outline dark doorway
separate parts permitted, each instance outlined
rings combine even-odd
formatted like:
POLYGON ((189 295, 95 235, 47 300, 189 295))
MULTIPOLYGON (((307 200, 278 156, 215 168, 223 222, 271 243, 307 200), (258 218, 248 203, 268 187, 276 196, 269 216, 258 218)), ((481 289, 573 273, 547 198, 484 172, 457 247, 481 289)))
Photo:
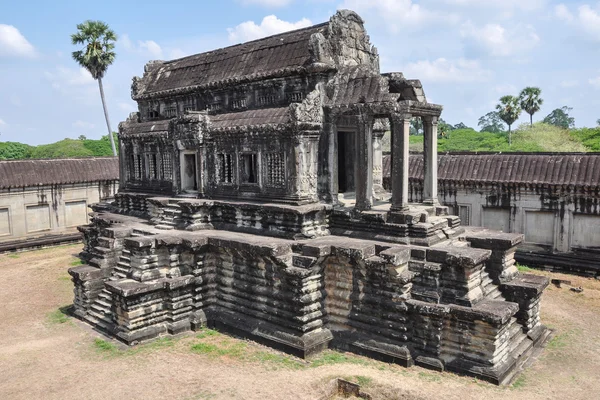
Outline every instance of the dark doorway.
POLYGON ((182 190, 197 190, 197 181, 196 154, 184 154, 184 159, 182 182, 182 190))
POLYGON ((354 135, 349 132, 338 132, 338 189, 340 193, 350 192, 354 191, 354 159, 353 155, 354 151, 354 135))

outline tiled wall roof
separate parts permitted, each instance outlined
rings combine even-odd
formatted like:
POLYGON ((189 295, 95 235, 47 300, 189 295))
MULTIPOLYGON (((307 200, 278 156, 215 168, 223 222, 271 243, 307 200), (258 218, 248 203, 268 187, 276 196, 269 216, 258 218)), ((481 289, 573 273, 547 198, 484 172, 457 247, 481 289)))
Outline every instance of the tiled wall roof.
MULTIPOLYGON (((486 154, 451 153, 439 155, 438 178, 441 181, 464 183, 508 184, 561 185, 581 187, 600 187, 600 153, 522 153, 486 154)), ((409 175, 411 179, 423 180, 423 157, 419 154, 410 154, 409 175)), ((389 176, 391 168, 391 158, 388 154, 384 159, 383 171, 385 176, 389 176)))
POLYGON ((95 158, 51 159, 40 159, 0 161, 0 189, 15 188, 44 185, 76 183, 115 180, 119 180, 119 163, 117 157, 101 157, 95 158))

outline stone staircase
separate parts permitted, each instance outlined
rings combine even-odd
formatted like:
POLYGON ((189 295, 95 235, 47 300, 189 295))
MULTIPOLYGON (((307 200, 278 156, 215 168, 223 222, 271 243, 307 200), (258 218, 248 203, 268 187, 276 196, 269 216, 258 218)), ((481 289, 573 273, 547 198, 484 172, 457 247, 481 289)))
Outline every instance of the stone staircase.
POLYGON ((499 285, 494 284, 488 272, 484 270, 481 274, 481 286, 483 293, 484 298, 491 300, 505 300, 498 286, 499 285))
POLYGON ((126 279, 130 268, 130 251, 126 249, 123 249, 116 266, 113 270, 112 274, 109 280, 115 280, 126 279))
POLYGON ((181 215, 182 211, 180 206, 175 202, 169 202, 163 209, 163 214, 160 223, 156 227, 157 229, 166 230, 171 230, 175 229, 181 219, 181 215))
POLYGON ((110 292, 104 287, 96 299, 92 303, 90 308, 86 314, 85 319, 98 328, 107 332, 112 332, 114 328, 113 314, 111 310, 111 305, 112 297, 110 292))

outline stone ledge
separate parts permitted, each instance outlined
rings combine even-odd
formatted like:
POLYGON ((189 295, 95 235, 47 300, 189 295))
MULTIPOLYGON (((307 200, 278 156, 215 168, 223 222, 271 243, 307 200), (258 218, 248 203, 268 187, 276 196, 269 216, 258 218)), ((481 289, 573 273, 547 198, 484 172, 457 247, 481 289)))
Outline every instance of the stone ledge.
POLYGON ((465 237, 466 241, 470 242, 473 247, 494 250, 507 250, 523 242, 524 238, 524 234, 512 233, 506 233, 489 230, 474 231, 467 232, 465 237))
POLYGON ((544 289, 548 286, 550 282, 548 278, 544 276, 529 274, 520 274, 511 281, 502 283, 500 287, 503 292, 510 291, 513 293, 515 298, 535 298, 541 295, 544 289))
POLYGON ((511 317, 517 313, 519 309, 519 304, 500 300, 490 300, 484 299, 472 307, 468 307, 451 304, 434 304, 412 299, 407 301, 408 305, 413 308, 413 312, 423 315, 432 315, 440 317, 455 316, 468 321, 482 321, 490 323, 494 325, 502 325, 509 321, 511 317))

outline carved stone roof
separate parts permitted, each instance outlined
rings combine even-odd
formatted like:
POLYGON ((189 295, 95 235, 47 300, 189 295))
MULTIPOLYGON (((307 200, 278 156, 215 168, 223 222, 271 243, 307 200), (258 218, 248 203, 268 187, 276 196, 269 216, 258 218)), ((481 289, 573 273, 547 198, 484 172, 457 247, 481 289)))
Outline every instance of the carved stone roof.
POLYGON ((0 161, 0 189, 19 188, 38 186, 115 180, 119 180, 119 161, 117 157, 100 157, 96 158, 50 159, 17 160, 0 161))
POLYGON ((327 85, 328 105, 335 106, 363 103, 397 102, 401 96, 398 94, 390 94, 388 88, 388 79, 380 75, 378 71, 374 71, 370 68, 366 66, 347 66, 340 69, 334 78, 327 85))
POLYGON ((156 93, 190 87, 209 87, 213 84, 227 82, 232 83, 252 77, 268 76, 277 73, 282 75, 295 72, 295 68, 307 66, 311 61, 308 42, 312 34, 322 31, 327 27, 328 23, 324 23, 306 28, 280 34, 175 60, 166 62, 156 62, 148 66, 138 93, 133 98, 137 99, 156 93))
POLYGON ((289 107, 282 107, 280 108, 276 108, 249 110, 240 112, 220 114, 213 115, 209 117, 210 125, 210 130, 225 130, 240 127, 246 127, 272 125, 282 125, 290 122, 290 111, 289 107))
MULTIPOLYGON (((445 182, 464 185, 473 184, 500 184, 520 186, 567 186, 581 188, 600 188, 600 153, 506 153, 502 154, 494 153, 483 154, 469 153, 449 153, 438 156, 438 177, 440 184, 445 182)), ((422 154, 411 154, 409 165, 409 177, 413 180, 423 180, 423 159, 422 154)), ((389 176, 391 167, 391 156, 384 156, 384 163, 383 168, 384 176, 389 176)))
POLYGON ((165 135, 168 133, 169 123, 169 119, 165 120, 158 120, 154 121, 140 122, 129 120, 120 124, 120 133, 126 134, 128 136, 148 136, 165 135))

